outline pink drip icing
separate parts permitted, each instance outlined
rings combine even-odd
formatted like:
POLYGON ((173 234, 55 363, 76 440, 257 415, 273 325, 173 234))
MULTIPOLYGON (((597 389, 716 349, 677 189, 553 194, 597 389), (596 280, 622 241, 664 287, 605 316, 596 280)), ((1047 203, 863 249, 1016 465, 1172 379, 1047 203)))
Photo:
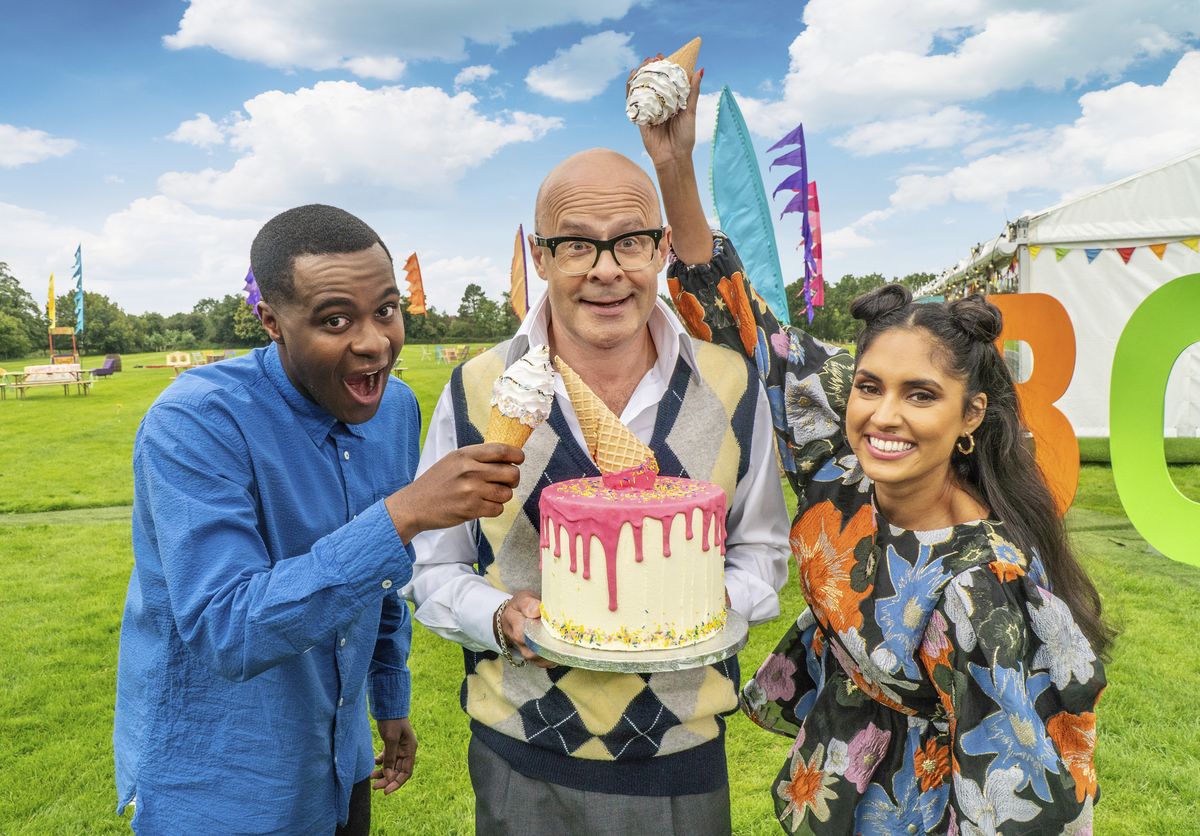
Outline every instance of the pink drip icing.
POLYGON ((554 513, 544 514, 543 547, 548 547, 550 539, 548 529, 551 525, 556 528, 554 557, 561 557, 561 528, 565 528, 569 538, 570 572, 578 572, 576 539, 583 538, 583 579, 590 580, 591 540, 593 536, 599 540, 605 554, 610 611, 616 611, 618 604, 616 569, 617 544, 622 527, 627 523, 631 526, 635 544, 635 560, 643 562, 642 531, 645 518, 652 517, 659 519, 663 529, 663 556, 670 557, 670 532, 676 513, 683 513, 685 520, 685 535, 690 541, 694 536, 691 514, 697 506, 701 508, 703 525, 702 548, 706 551, 710 549, 708 527, 712 519, 713 539, 720 546, 721 554, 725 553, 725 497, 722 491, 688 501, 668 497, 661 501, 648 503, 643 516, 637 517, 635 512, 623 516, 603 513, 610 501, 599 497, 565 497, 548 488, 543 494, 543 502, 551 498, 554 513), (676 506, 663 510, 661 505, 676 506))

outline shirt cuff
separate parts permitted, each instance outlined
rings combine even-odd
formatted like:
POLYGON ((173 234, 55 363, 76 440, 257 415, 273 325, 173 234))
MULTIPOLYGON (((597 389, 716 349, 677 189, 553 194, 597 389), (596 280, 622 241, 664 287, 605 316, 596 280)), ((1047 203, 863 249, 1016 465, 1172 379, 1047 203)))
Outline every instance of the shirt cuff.
POLYGON ((778 595, 770 585, 751 572, 726 566, 725 571, 725 586, 730 599, 730 608, 744 617, 752 624, 756 624, 771 620, 781 613, 778 595))
POLYGON ((371 712, 376 721, 405 718, 409 716, 411 689, 411 673, 407 670, 376 674, 371 676, 369 686, 371 712))
POLYGON ((412 556, 402 543, 382 499, 358 514, 356 518, 321 540, 314 548, 315 553, 320 545, 331 550, 356 599, 365 603, 393 589, 398 590, 410 581, 412 574, 412 556))

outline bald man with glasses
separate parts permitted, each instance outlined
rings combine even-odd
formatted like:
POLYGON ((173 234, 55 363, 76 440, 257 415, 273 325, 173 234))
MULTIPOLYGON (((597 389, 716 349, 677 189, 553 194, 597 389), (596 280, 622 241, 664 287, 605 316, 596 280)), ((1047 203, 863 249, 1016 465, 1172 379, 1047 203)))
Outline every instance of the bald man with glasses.
MULTIPOLYGON (((417 556, 409 594, 425 627, 463 646, 467 671, 461 701, 472 725, 468 761, 475 797, 478 834, 645 833, 729 834, 730 817, 723 716, 736 709, 739 674, 736 657, 707 668, 656 674, 601 673, 553 666, 524 645, 525 625, 539 616, 538 496, 552 482, 598 475, 562 381, 557 379, 552 415, 528 440, 516 495, 500 518, 421 536, 414 540, 417 556)), ((657 456, 662 473, 720 483, 730 498, 725 578, 729 606, 756 624, 779 614, 777 594, 787 575, 787 530, 768 405, 755 371, 735 352, 693 340, 659 295, 658 277, 671 254, 671 229, 663 224, 656 186, 637 164, 614 151, 595 149, 574 155, 553 168, 538 190, 535 234, 530 236, 533 264, 548 288, 511 339, 456 369, 433 414, 418 473, 454 449, 481 441, 492 385, 502 370, 536 344, 547 343, 657 456)), ((693 177, 690 160, 668 174, 672 178, 693 177)))

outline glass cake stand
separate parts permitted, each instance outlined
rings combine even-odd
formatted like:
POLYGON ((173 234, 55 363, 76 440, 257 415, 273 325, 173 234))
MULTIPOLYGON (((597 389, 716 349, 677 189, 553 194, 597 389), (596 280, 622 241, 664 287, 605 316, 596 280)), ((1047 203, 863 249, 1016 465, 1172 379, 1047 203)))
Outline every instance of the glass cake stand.
POLYGON ((540 620, 527 622, 525 634, 526 645, 540 656, 550 661, 567 666, 599 671, 631 673, 649 673, 682 670, 710 665, 735 655, 747 642, 749 624, 743 616, 730 610, 724 627, 713 636, 700 642, 677 648, 622 651, 587 648, 565 642, 549 634, 540 620))

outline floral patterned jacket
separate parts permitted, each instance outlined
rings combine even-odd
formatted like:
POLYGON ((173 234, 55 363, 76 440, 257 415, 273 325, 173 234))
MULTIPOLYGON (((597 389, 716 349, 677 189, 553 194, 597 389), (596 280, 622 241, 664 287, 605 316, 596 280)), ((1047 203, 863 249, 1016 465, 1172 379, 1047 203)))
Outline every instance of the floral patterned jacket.
POLYGON ((738 349, 755 359, 771 402, 781 460, 800 501, 790 540, 807 606, 743 691, 742 708, 760 726, 796 739, 773 789, 777 816, 786 831, 818 834, 1005 833, 1091 833, 1093 807, 1098 791, 1094 764, 1096 705, 1105 683, 1103 668, 1063 602, 1052 594, 1039 559, 1022 554, 1007 538, 1003 521, 984 520, 935 531, 908 531, 891 526, 875 508, 873 488, 844 438, 843 417, 853 375, 853 358, 791 326, 780 325, 752 288, 730 243, 718 234, 714 262, 689 268, 674 260, 668 271, 668 286, 681 318, 694 336, 738 349))

